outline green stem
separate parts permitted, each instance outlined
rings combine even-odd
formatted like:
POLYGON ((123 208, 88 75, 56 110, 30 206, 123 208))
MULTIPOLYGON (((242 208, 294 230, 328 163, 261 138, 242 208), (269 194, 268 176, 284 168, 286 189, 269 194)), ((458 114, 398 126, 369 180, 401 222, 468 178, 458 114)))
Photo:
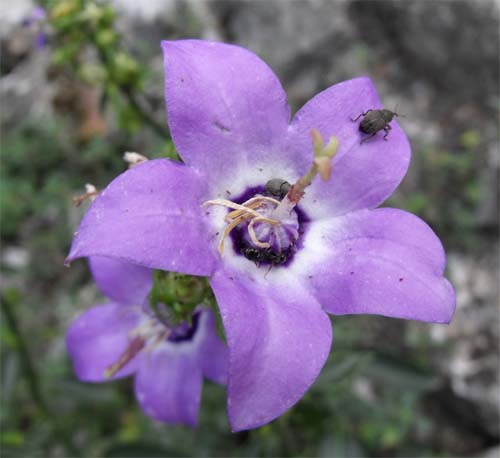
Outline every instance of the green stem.
POLYGON ((11 333, 16 336, 16 349, 19 355, 21 362, 23 371, 28 382, 28 387, 32 398, 41 415, 51 421, 53 429, 53 433, 56 438, 61 438, 72 457, 77 457, 81 456, 80 452, 74 445, 65 430, 58 421, 56 416, 52 414, 43 396, 38 380, 38 376, 32 361, 28 347, 18 324, 14 309, 16 301, 7 294, 2 294, 0 301, 2 312, 5 318, 8 327, 11 333))
POLYGON ((37 375, 33 365, 24 339, 20 331, 15 314, 13 310, 13 304, 7 295, 2 295, 1 302, 2 311, 5 317, 8 326, 10 330, 16 337, 16 346, 26 378, 28 382, 28 387, 32 397, 38 409, 43 415, 48 416, 49 414, 47 405, 42 397, 37 375))
MULTIPOLYGON (((161 137, 169 140, 170 138, 166 124, 164 125, 156 121, 148 112, 143 109, 136 96, 129 88, 122 85, 116 84, 117 87, 123 96, 126 98, 130 105, 147 125, 161 137)), ((104 66, 108 69, 112 67, 111 57, 108 51, 102 46, 94 40, 92 40, 92 44, 96 48, 99 58, 104 66)), ((89 37, 93 38, 95 34, 89 31, 89 37)))
POLYGON ((161 137, 169 140, 170 138, 166 124, 164 125, 156 121, 148 112, 143 109, 135 95, 129 91, 119 86, 119 89, 127 100, 131 106, 139 115, 146 124, 161 137))

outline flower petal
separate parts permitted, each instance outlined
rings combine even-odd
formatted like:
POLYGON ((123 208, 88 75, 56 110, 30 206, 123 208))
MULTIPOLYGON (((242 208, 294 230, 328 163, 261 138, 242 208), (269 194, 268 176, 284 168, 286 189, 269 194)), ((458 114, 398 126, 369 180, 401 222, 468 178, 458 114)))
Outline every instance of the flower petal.
POLYGON ((200 362, 204 376, 214 382, 221 384, 227 384, 228 354, 228 349, 217 334, 214 314, 210 308, 200 308, 201 312, 201 317, 198 331, 200 334, 199 351, 200 362))
POLYGON ((341 315, 366 313, 432 322, 445 323, 450 321, 455 308, 455 295, 452 287, 443 276, 445 257, 440 241, 427 224, 414 215, 395 209, 383 208, 371 211, 364 210, 341 217, 322 221, 312 224, 307 234, 303 249, 298 253, 293 267, 297 274, 309 279, 319 301, 328 312, 341 315))
POLYGON ((144 301, 147 297, 152 287, 152 273, 151 269, 129 263, 123 262, 116 259, 96 256, 89 259, 89 264, 95 281, 100 290, 109 298, 114 301, 122 304, 135 305, 142 305, 144 301))
POLYGON ((195 426, 197 422, 202 386, 202 373, 198 363, 196 352, 192 350, 181 343, 163 343, 157 348, 153 350, 143 358, 135 379, 135 391, 136 397, 142 408, 147 415, 157 420, 168 423, 180 423, 195 426))
POLYGON ((162 41, 164 56, 166 101, 169 126, 176 147, 186 163, 206 173, 209 180, 219 181, 222 175, 234 177, 238 175, 240 164, 245 165, 246 173, 268 164, 270 160, 291 164, 295 161, 302 163, 303 154, 298 150, 289 155, 283 148, 290 115, 286 95, 278 79, 269 67, 258 57, 250 51, 235 45, 197 40, 162 41))
POLYGON ((67 262, 83 256, 100 256, 111 257, 147 267, 173 271, 196 275, 209 275, 217 263, 214 244, 209 244, 208 233, 202 221, 202 210, 200 206, 204 198, 204 179, 186 166, 164 159, 148 161, 129 170, 117 177, 98 197, 87 212, 75 236, 67 262))
POLYGON ((218 302, 225 328, 229 349, 228 406, 229 418, 233 431, 238 431, 258 427, 281 415, 299 400, 317 377, 329 353, 332 337, 332 331, 330 321, 314 298, 293 284, 269 286, 219 271, 212 277, 211 284, 218 302))
POLYGON ((66 346, 72 360, 75 371, 80 380, 92 382, 100 382, 127 376, 136 371, 140 357, 134 358, 112 377, 106 379, 103 374, 107 368, 118 361, 120 357, 129 345, 128 333, 138 325, 143 315, 138 307, 129 306, 113 303, 108 303, 93 307, 82 314, 71 324, 66 336, 66 346))
POLYGON ((292 122, 289 134, 288 147, 291 152, 304 151, 312 158, 312 145, 310 134, 312 128, 318 128, 326 142, 332 134, 339 139, 339 150, 334 160, 331 179, 327 182, 317 179, 307 191, 302 203, 311 218, 334 216, 361 209, 376 207, 392 194, 403 178, 409 165, 411 151, 408 139, 395 120, 390 123, 392 129, 387 137, 387 141, 383 141, 383 131, 374 138, 359 144, 367 136, 359 131, 359 125, 362 117, 354 123, 351 119, 370 109, 383 108, 370 78, 363 77, 339 83, 318 94, 297 112, 292 122))

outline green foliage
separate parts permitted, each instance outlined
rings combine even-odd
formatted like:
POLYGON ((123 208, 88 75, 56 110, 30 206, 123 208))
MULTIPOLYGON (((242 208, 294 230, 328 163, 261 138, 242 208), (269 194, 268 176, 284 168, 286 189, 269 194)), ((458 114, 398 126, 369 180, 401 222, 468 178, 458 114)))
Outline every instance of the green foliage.
POLYGON ((168 139, 168 130, 166 126, 158 122, 143 105, 145 101, 138 101, 136 94, 141 92, 150 76, 147 66, 141 64, 122 46, 122 38, 115 28, 115 13, 110 4, 87 0, 53 0, 45 2, 49 12, 49 21, 54 33, 53 39, 56 44, 53 59, 54 64, 91 87, 99 87, 102 91, 102 101, 104 106, 109 100, 117 114, 116 119, 120 128, 135 134, 143 125, 150 127, 161 137, 168 139), (96 56, 89 59, 89 54, 96 56))
POLYGON ((420 216, 432 226, 440 236, 446 238, 450 245, 461 248, 466 248, 476 245, 476 233, 478 228, 477 211, 481 196, 478 176, 479 172, 479 161, 476 153, 481 141, 479 133, 475 131, 465 131, 460 140, 459 147, 453 151, 446 151, 430 145, 415 153, 415 162, 420 171, 419 190, 404 190, 389 200, 389 205, 403 208, 420 216))
POLYGON ((149 298, 150 306, 160 317, 165 314, 167 319, 174 323, 179 323, 191 320, 194 309, 200 304, 206 302, 206 298, 210 290, 207 279, 203 277, 197 277, 170 272, 158 271, 154 271, 153 276, 153 286, 149 298))

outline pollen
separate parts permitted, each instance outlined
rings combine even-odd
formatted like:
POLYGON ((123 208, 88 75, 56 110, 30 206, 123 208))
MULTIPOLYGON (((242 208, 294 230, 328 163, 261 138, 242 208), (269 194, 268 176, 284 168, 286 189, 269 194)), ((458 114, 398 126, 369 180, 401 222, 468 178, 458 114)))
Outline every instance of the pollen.
POLYGON ((277 207, 280 203, 280 201, 267 196, 257 195, 240 204, 224 199, 209 200, 203 203, 202 206, 216 205, 226 207, 233 210, 226 215, 225 220, 228 223, 219 242, 218 249, 222 257, 224 250, 224 242, 234 228, 245 222, 249 223, 247 228, 250 238, 255 246, 262 248, 269 248, 270 244, 259 240, 255 233, 254 224, 262 222, 274 226, 279 225, 281 221, 265 217, 256 210, 267 203, 271 203, 277 207))

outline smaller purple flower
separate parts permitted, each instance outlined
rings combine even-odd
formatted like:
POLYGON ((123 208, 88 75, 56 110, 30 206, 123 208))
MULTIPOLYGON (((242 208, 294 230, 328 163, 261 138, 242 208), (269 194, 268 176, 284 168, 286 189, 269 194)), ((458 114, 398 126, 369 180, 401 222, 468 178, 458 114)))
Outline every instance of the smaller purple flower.
POLYGON ((39 5, 31 10, 29 14, 22 19, 21 25, 32 30, 34 34, 34 39, 36 48, 40 49, 45 47, 47 39, 47 35, 44 30, 44 26, 47 19, 47 14, 44 8, 39 5))
POLYGON ((152 418, 167 423, 179 423, 195 426, 197 422, 203 376, 219 384, 226 384, 227 368, 227 349, 216 333, 214 314, 208 307, 198 306, 195 310, 191 322, 171 325, 151 312, 147 305, 147 298, 152 286, 152 270, 107 258, 95 257, 90 259, 90 266, 97 285, 109 297, 110 302, 95 306, 83 313, 71 325, 65 338, 76 374, 81 381, 100 382, 121 378, 134 374, 135 395, 143 411, 152 418))

